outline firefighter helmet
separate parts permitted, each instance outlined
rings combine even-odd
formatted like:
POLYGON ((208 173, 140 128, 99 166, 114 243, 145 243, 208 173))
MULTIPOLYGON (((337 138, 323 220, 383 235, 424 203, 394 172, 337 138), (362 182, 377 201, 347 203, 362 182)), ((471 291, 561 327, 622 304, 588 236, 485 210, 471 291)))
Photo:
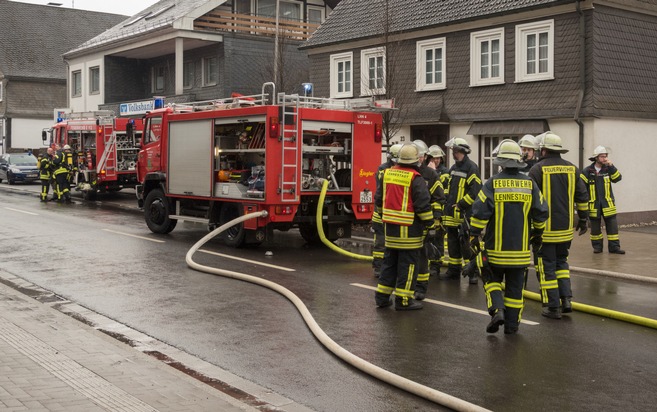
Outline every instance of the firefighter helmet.
POLYGON ((523 168, 527 165, 522 160, 522 152, 518 143, 510 139, 505 139, 496 147, 497 155, 494 160, 493 163, 504 168, 523 168))
POLYGON ((548 150, 559 153, 567 153, 569 149, 564 149, 562 145, 562 139, 557 135, 552 132, 548 131, 536 137, 541 140, 539 145, 542 150, 544 148, 548 150))
POLYGON ((71 150, 71 149, 70 145, 67 144, 63 146, 63 150, 71 150))
POLYGON ((534 136, 530 134, 526 134, 520 139, 518 143, 521 148, 527 148, 535 150, 538 150, 539 148, 538 144, 537 144, 534 136))
POLYGON ((445 157, 445 154, 443 150, 437 145, 434 145, 430 146, 427 154, 432 157, 445 157))
POLYGON ((419 160, 419 154, 418 147, 413 144, 404 144, 400 149, 397 163, 402 164, 410 164, 408 165, 416 164, 419 160))
POLYGON ((609 154, 611 150, 607 147, 601 145, 599 146, 598 146, 594 149, 593 154, 589 159, 591 161, 595 161, 600 154, 609 154))
POLYGON ((429 149, 425 142, 419 139, 417 139, 412 141, 412 145, 413 143, 418 149, 418 155, 421 157, 426 155, 429 149))
POLYGON ((400 150, 403 145, 401 143, 398 143, 391 145, 388 150, 388 158, 395 161, 398 156, 400 150))
POLYGON ((467 142, 464 138, 456 137, 452 137, 445 145, 453 151, 461 151, 465 153, 465 154, 469 154, 471 151, 470 147, 467 142))

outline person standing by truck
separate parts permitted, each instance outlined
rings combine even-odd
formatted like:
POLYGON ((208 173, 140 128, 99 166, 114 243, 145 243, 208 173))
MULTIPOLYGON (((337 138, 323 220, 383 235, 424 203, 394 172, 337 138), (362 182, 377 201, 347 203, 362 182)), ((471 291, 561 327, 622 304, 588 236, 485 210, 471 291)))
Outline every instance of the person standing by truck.
MULTIPOLYGON (((48 196, 51 184, 51 179, 53 175, 53 156, 54 150, 50 147, 48 147, 45 153, 41 154, 38 159, 39 169, 39 178, 41 181, 42 189, 41 187, 40 200, 42 202, 48 202, 47 196, 48 196)), ((53 187, 53 194, 55 194, 55 190, 53 187)))
MULTIPOLYGON (((70 171, 67 164, 67 155, 65 151, 60 149, 58 144, 56 147, 57 150, 53 159, 55 183, 55 191, 57 202, 61 202, 72 203, 68 178, 70 171)), ((66 145, 65 144, 64 149, 68 148, 70 151, 70 146, 66 145)))

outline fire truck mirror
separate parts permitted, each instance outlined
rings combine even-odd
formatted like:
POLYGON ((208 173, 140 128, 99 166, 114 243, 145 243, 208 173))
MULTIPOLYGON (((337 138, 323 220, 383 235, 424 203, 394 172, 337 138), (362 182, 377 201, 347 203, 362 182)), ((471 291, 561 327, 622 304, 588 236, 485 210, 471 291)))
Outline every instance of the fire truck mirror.
POLYGON ((47 131, 43 130, 42 133, 42 141, 45 142, 47 141, 48 136, 47 131))

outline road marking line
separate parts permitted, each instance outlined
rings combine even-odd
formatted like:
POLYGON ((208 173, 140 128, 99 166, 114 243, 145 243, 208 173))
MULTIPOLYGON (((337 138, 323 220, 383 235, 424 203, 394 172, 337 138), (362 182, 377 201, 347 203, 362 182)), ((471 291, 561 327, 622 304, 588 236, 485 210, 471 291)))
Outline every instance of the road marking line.
POLYGON ((286 271, 293 272, 297 270, 289 268, 280 266, 264 263, 258 261, 237 257, 220 253, 209 251, 210 250, 199 249, 199 251, 205 253, 236 260, 250 263, 263 266, 281 270, 286 271))
POLYGON ((37 213, 29 212, 17 209, 6 207, 5 208, 5 209, 13 211, 30 215, 38 216, 38 214, 37 213))
POLYGON ((127 233, 112 230, 108 229, 101 229, 104 231, 113 233, 117 234, 136 238, 158 243, 165 243, 165 241, 161 240, 144 237, 127 233))
MULTIPOLYGON (((448 307, 465 311, 480 314, 487 316, 490 316, 488 312, 486 311, 471 308, 431 299, 425 299, 421 302, 426 302, 448 307)), ((349 285, 376 291, 376 287, 361 284, 357 283, 353 283, 349 285)), ((522 319, 521 323, 534 326, 540 324, 536 322, 522 319)))

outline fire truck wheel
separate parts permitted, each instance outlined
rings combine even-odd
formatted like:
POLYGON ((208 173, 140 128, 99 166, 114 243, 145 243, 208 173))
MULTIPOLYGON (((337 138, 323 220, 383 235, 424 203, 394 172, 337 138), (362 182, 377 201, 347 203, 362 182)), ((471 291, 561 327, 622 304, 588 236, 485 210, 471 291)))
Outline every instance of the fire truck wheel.
MULTIPOLYGON (((320 244, 322 243, 315 223, 299 223, 299 230, 302 237, 307 243, 312 244, 320 244)), ((334 241, 339 238, 331 238, 328 234, 328 226, 324 223, 323 227, 325 235, 329 241, 334 241)))
MULTIPOLYGON (((246 232, 243 223, 240 223, 225 230, 222 234, 222 238, 228 247, 240 247, 244 245, 245 236, 246 232)), ((220 216, 220 226, 238 217, 242 216, 242 209, 240 205, 236 203, 226 203, 221 207, 220 216)))
POLYGON ((144 212, 147 225, 153 233, 164 234, 170 233, 175 227, 177 223, 177 220, 169 218, 171 207, 162 190, 158 189, 155 189, 150 191, 146 197, 144 204, 144 212))
POLYGON ((84 200, 91 201, 95 201, 97 197, 97 191, 94 189, 90 190, 86 190, 82 191, 82 197, 84 200))

